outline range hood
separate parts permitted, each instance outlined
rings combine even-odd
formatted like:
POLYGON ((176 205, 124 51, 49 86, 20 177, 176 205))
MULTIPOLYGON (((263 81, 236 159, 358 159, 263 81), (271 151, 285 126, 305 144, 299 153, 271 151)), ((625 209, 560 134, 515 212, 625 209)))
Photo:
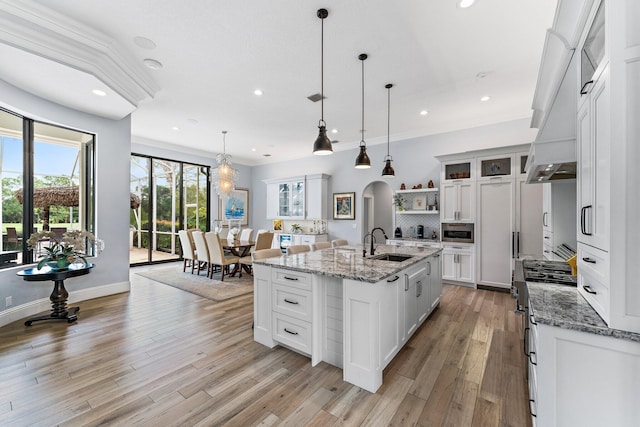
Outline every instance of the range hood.
POLYGON ((575 138, 566 139, 553 141, 537 141, 531 144, 530 150, 525 169, 527 173, 526 183, 542 183, 550 181, 576 179, 576 142, 575 138))
POLYGON ((548 30, 532 106, 533 112, 531 127, 539 129, 530 151, 525 168, 527 176, 526 183, 540 183, 557 180, 568 180, 576 178, 576 129, 578 78, 578 66, 579 55, 574 54, 577 43, 590 9, 591 0, 581 0, 575 1, 559 0, 553 27, 548 30))

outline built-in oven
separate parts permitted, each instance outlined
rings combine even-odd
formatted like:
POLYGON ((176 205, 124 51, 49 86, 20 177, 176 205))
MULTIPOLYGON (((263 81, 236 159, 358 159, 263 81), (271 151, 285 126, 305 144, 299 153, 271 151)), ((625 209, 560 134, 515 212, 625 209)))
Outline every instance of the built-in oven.
POLYGON ((474 243, 474 223, 442 223, 442 229, 441 240, 444 242, 467 243, 474 243))

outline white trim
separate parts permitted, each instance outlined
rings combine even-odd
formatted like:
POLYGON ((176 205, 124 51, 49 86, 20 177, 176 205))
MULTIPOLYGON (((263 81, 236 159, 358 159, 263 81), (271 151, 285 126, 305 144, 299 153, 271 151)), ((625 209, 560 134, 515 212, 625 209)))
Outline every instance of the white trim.
MULTIPOLYGON (((31 316, 51 310, 51 303, 49 298, 44 298, 11 308, 0 312, 0 327, 21 319, 25 319, 31 316)), ((115 283, 70 292, 68 304, 71 304, 95 298, 107 296, 130 291, 130 281, 115 283)), ((82 311, 79 311, 79 319, 81 319, 82 311)))

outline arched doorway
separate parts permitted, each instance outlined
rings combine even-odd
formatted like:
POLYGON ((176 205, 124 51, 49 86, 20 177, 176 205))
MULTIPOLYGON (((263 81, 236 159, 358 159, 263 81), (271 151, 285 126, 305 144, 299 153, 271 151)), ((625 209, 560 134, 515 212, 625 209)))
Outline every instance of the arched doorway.
POLYGON ((375 227, 381 227, 391 239, 393 235, 393 205, 392 201, 393 195, 393 191, 391 187, 387 182, 381 181, 375 181, 368 184, 363 190, 361 204, 362 208, 362 220, 361 239, 375 227))

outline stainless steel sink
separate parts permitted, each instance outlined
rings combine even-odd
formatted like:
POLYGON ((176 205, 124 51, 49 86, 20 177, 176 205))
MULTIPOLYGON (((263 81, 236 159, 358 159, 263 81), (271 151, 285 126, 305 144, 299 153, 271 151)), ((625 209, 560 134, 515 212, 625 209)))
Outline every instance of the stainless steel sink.
POLYGON ((409 259, 413 257, 413 256, 401 254, 397 254, 385 253, 384 254, 376 255, 371 257, 370 259, 387 261, 396 262, 402 262, 409 259))

